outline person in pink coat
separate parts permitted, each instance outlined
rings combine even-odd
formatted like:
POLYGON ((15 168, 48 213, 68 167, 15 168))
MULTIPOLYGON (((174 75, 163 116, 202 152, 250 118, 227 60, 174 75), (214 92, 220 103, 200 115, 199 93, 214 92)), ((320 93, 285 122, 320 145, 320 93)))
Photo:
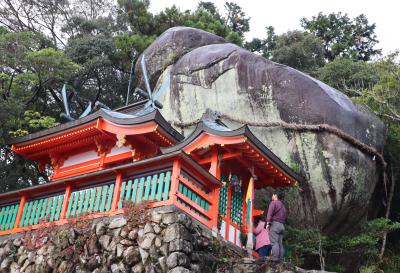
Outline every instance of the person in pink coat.
POLYGON ((256 224, 252 234, 256 235, 256 239, 255 248, 260 257, 265 257, 269 256, 271 252, 271 248, 268 229, 266 227, 266 222, 265 222, 259 218, 254 219, 256 220, 256 224), (257 222, 258 219, 258 224, 257 222))

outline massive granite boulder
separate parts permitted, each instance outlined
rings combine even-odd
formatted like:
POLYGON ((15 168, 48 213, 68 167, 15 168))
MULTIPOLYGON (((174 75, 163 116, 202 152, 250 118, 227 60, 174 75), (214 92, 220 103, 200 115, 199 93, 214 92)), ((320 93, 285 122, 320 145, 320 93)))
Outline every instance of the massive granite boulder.
MULTIPOLYGON (((157 82, 158 78, 165 68, 179 60, 182 56, 196 48, 207 45, 224 43, 224 39, 220 37, 198 29, 181 27, 175 27, 168 30, 160 36, 158 37, 157 41, 153 43, 145 50, 147 69, 152 86, 157 82)), ((137 75, 142 76, 141 72, 141 65, 140 61, 135 64, 135 72, 140 71, 137 75)), ((139 86, 143 81, 143 77, 139 77, 139 86)))
MULTIPOLYGON (((161 112, 167 120, 178 122, 190 122, 200 118, 209 109, 225 113, 239 120, 254 122, 277 121, 299 124, 327 124, 336 127, 378 151, 382 151, 385 137, 385 126, 375 115, 353 102, 344 94, 305 74, 289 67, 275 63, 232 44, 224 43, 218 36, 191 28, 179 27, 168 30, 149 47, 145 51, 151 82, 159 86, 170 77, 171 83, 169 89, 158 98, 165 105, 161 112)), ((354 231, 366 218, 371 198, 380 176, 381 165, 372 155, 364 153, 350 143, 335 135, 325 132, 292 131, 279 128, 250 127, 257 137, 286 163, 307 178, 307 182, 289 191, 288 202, 291 223, 306 226, 321 227, 325 233, 346 233, 354 231)), ((257 192, 256 206, 265 207, 266 192, 257 192)), ((223 118, 223 122, 233 129, 242 125, 238 122, 223 118)), ((186 136, 192 131, 193 127, 179 128, 186 136)), ((141 70, 137 65, 136 72, 141 80, 141 70)))

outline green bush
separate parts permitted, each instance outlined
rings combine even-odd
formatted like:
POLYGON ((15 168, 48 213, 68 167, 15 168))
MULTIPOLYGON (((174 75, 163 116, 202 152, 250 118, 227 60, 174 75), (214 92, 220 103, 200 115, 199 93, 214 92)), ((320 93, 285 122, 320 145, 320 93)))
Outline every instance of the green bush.
MULTIPOLYGON (((285 236, 285 243, 288 247, 289 251, 288 256, 289 261, 301 266, 305 257, 310 255, 319 257, 321 262, 321 267, 325 267, 324 261, 327 256, 331 253, 337 252, 341 253, 360 252, 364 254, 365 259, 364 263, 366 266, 362 268, 363 273, 374 272, 374 268, 386 268, 385 273, 390 272, 400 272, 400 256, 394 256, 385 258, 383 263, 379 263, 378 257, 380 250, 382 237, 385 232, 389 233, 400 229, 400 223, 383 218, 378 218, 371 221, 367 222, 361 232, 355 236, 343 236, 339 238, 324 236, 319 229, 299 229, 287 226, 285 236)), ((337 268, 335 270, 340 272, 337 268)))
POLYGON ((382 270, 386 273, 396 273, 400 272, 400 255, 391 255, 384 258, 381 266, 382 270))
POLYGON ((372 265, 368 266, 364 266, 360 268, 360 273, 377 273, 379 270, 377 266, 375 265, 372 265))

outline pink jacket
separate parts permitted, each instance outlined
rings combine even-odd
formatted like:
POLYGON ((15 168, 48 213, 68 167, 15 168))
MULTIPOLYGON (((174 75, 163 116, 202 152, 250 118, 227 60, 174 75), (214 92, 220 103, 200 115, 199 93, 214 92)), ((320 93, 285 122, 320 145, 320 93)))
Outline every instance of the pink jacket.
POLYGON ((260 220, 257 226, 253 231, 253 232, 256 236, 256 243, 255 248, 256 250, 266 245, 270 245, 269 234, 268 229, 264 228, 265 224, 265 222, 260 220))

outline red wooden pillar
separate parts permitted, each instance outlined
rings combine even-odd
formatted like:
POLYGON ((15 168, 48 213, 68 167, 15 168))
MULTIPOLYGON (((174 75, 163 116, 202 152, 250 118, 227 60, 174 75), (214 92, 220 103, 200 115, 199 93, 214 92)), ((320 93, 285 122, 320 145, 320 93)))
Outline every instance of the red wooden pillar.
POLYGON ((246 197, 248 188, 248 184, 251 178, 246 176, 244 181, 249 181, 243 185, 242 188, 244 193, 242 197, 243 207, 243 208, 242 227, 247 231, 249 230, 250 226, 248 222, 247 221, 247 213, 248 208, 246 200, 246 197))
POLYGON ((171 178, 171 188, 169 196, 170 200, 173 204, 177 202, 177 198, 176 194, 178 190, 179 178, 181 168, 181 164, 179 160, 177 158, 173 163, 171 178))
POLYGON ((60 215, 60 220, 65 219, 66 219, 66 215, 68 206, 68 204, 71 194, 72 188, 70 184, 68 184, 66 188, 66 190, 64 196, 62 207, 60 215))
POLYGON ((227 210, 226 215, 227 213, 226 220, 226 224, 225 239, 228 240, 229 240, 229 234, 231 222, 231 207, 232 191, 232 187, 230 186, 228 186, 227 191, 227 210))
POLYGON ((14 229, 18 228, 19 227, 22 216, 26 201, 26 196, 22 196, 20 202, 19 208, 17 213, 16 220, 14 225, 14 229))
MULTIPOLYGON (((247 243, 248 244, 243 247, 247 247, 249 253, 252 253, 254 241, 253 240, 253 229, 254 229, 253 225, 249 223, 253 221, 253 211, 251 211, 250 216, 249 222, 247 220, 248 206, 247 207, 246 197, 251 177, 250 175, 250 177, 246 177, 244 181, 248 181, 245 185, 244 183, 243 192, 244 192, 242 201, 243 203, 243 211, 242 224, 242 228, 241 232, 245 232, 247 235, 247 243)), ((250 209, 252 210, 254 205, 253 204, 254 200, 251 200, 250 209)), ((252 191, 254 191, 254 180, 253 183, 253 187, 252 191)))
MULTIPOLYGON (((211 195, 213 202, 211 206, 211 213, 210 213, 212 217, 210 221, 211 222, 211 226, 216 235, 218 234, 218 214, 219 200, 220 186, 217 186, 212 190, 211 195)), ((219 181, 221 177, 221 172, 220 163, 218 157, 218 152, 215 148, 211 157, 211 165, 209 171, 212 175, 214 175, 219 181)))
MULTIPOLYGON (((248 232, 250 226, 249 225, 246 220, 247 216, 247 208, 246 195, 246 191, 245 194, 244 193, 242 199, 243 205, 243 209, 242 224, 242 228, 241 232, 248 232)), ((245 184, 248 185, 245 187, 247 190, 247 186, 249 185, 245 184)))
POLYGON ((209 171, 212 174, 218 179, 220 179, 221 172, 220 167, 219 161, 218 158, 218 152, 215 148, 211 156, 211 165, 209 171))
POLYGON ((118 209, 118 205, 121 188, 122 181, 123 177, 121 173, 118 173, 116 177, 116 181, 114 189, 113 199, 111 209, 111 211, 114 211, 118 209))
POLYGON ((248 206, 246 201, 247 189, 248 191, 250 186, 250 190, 252 194, 253 197, 254 195, 254 184, 255 182, 252 177, 248 177, 250 178, 247 178, 248 183, 246 189, 243 202, 244 204, 243 208, 244 208, 245 213, 243 219, 242 218, 242 223, 246 223, 245 225, 247 233, 247 243, 246 248, 248 249, 248 253, 252 253, 254 244, 253 235, 253 228, 254 230, 253 221, 254 216, 253 214, 254 204, 254 200, 252 197, 250 200, 250 206, 248 206), (247 223, 246 219, 248 217, 249 217, 249 221, 247 223), (249 215, 246 214, 249 213, 249 215), (251 185, 250 184, 251 181, 251 185))

